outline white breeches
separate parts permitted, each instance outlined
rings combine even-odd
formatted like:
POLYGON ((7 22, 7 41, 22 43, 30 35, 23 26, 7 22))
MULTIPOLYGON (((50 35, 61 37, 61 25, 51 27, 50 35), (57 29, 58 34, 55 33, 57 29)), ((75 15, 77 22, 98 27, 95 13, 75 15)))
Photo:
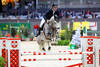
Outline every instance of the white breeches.
POLYGON ((46 19, 42 18, 40 25, 41 28, 42 26, 45 22, 45 20, 46 19))

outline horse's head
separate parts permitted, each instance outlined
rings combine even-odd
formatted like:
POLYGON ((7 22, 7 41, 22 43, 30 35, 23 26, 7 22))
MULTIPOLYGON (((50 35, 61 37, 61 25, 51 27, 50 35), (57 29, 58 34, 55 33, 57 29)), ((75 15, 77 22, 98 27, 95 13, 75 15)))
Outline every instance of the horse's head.
POLYGON ((57 21, 55 22, 59 22, 59 17, 57 15, 53 15, 50 20, 52 22, 57 21))

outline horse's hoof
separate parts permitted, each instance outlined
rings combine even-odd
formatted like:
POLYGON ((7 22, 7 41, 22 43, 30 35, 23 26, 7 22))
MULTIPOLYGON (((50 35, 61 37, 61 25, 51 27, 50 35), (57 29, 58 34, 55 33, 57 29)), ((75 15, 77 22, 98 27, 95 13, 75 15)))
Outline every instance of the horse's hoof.
POLYGON ((51 47, 49 47, 48 50, 51 50, 51 47))
POLYGON ((45 48, 42 48, 43 51, 46 51, 45 48))

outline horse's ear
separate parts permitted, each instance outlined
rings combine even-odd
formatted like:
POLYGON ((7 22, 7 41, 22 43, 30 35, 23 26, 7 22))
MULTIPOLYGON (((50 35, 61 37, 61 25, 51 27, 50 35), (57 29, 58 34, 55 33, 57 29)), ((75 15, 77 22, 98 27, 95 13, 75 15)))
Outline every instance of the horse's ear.
POLYGON ((56 15, 55 15, 54 14, 55 18, 59 17, 56 15))

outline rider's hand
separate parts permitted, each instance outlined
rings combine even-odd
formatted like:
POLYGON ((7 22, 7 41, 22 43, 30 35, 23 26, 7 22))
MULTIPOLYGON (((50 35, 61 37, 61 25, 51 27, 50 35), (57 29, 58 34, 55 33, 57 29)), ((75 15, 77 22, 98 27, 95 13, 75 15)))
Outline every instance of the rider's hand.
POLYGON ((49 24, 49 22, 46 23, 49 24))
POLYGON ((50 20, 47 20, 47 24, 51 23, 50 22, 50 20))

